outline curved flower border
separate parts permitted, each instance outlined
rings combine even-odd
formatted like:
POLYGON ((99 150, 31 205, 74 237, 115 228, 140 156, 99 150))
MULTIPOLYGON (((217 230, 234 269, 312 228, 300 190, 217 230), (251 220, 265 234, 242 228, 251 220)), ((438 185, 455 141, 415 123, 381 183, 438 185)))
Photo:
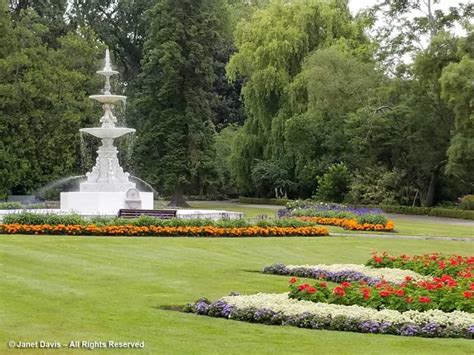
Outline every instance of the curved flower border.
POLYGON ((335 282, 350 281, 363 281, 370 285, 374 285, 384 280, 391 283, 400 284, 404 282, 407 276, 414 280, 419 280, 430 279, 430 277, 421 275, 413 271, 393 268, 372 268, 364 265, 354 264, 337 264, 327 265, 323 264, 311 265, 294 265, 274 264, 265 267, 262 273, 318 279, 322 279, 335 282))
POLYGON ((474 314, 458 311, 447 313, 437 310, 432 310, 423 312, 415 311, 400 312, 393 310, 379 310, 357 306, 346 306, 289 299, 287 293, 279 294, 259 294, 244 296, 237 295, 224 297, 217 301, 212 303, 204 299, 199 300, 195 303, 187 306, 184 311, 214 317, 218 317, 250 322, 277 325, 290 325, 303 328, 320 329, 409 336, 460 338, 474 339, 474 314))
POLYGON ((302 217, 297 217, 297 219, 308 222, 312 222, 317 224, 326 225, 331 225, 341 227, 346 230, 369 231, 373 231, 392 232, 394 228, 394 222, 389 219, 385 225, 381 224, 373 224, 367 223, 359 224, 355 219, 341 218, 315 217, 309 216, 300 216, 302 217))

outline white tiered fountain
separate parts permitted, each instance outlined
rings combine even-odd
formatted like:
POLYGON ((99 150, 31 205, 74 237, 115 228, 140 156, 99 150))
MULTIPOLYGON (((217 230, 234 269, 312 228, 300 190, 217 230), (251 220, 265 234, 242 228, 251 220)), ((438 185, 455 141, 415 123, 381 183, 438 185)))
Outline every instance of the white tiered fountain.
POLYGON ((110 77, 119 73, 112 69, 108 48, 106 51, 104 68, 96 73, 105 76, 106 81, 103 94, 88 96, 92 99, 101 103, 105 114, 100 118, 101 126, 92 128, 83 128, 79 130, 101 139, 102 143, 97 152, 96 163, 91 172, 86 173, 87 181, 80 184, 80 192, 61 192, 61 210, 86 215, 108 215, 117 214, 118 210, 122 208, 153 209, 153 192, 141 192, 136 189, 135 183, 130 182, 128 173, 124 172, 117 157, 118 151, 113 144, 114 140, 126 134, 135 132, 135 129, 123 127, 116 127, 117 119, 113 114, 114 105, 126 101, 126 96, 111 94, 110 77))

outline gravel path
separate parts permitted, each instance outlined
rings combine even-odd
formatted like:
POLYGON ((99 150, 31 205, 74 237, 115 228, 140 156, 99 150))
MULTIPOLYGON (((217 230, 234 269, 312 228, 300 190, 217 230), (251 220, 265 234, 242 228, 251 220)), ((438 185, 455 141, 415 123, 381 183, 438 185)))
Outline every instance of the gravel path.
POLYGON ((402 220, 410 222, 430 223, 450 225, 469 226, 473 228, 473 235, 474 233, 474 220, 459 219, 451 218, 440 217, 428 216, 412 215, 396 214, 387 214, 388 218, 398 220, 402 220))
POLYGON ((474 238, 468 237, 450 237, 438 236, 434 237, 430 236, 420 236, 408 235, 386 234, 358 234, 348 233, 340 232, 342 233, 337 233, 330 232, 330 236, 353 237, 377 238, 394 239, 409 239, 432 240, 442 240, 455 241, 470 242, 474 242, 474 238))

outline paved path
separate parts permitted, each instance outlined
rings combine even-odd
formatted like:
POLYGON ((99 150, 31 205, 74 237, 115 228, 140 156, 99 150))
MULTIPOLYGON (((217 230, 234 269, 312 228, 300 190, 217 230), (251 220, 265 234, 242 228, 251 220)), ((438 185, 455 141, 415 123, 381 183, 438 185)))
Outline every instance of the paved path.
POLYGON ((444 240, 455 241, 470 242, 474 242, 474 237, 449 237, 439 236, 435 237, 429 236, 418 236, 408 235, 386 234, 369 234, 363 233, 359 234, 330 232, 330 236, 353 237, 377 238, 392 239, 408 239, 431 240, 444 240))
POLYGON ((392 214, 387 214, 388 218, 392 219, 424 223, 444 224, 449 225, 468 226, 472 227, 474 232, 474 220, 459 219, 451 218, 430 216, 418 215, 393 214, 392 214))

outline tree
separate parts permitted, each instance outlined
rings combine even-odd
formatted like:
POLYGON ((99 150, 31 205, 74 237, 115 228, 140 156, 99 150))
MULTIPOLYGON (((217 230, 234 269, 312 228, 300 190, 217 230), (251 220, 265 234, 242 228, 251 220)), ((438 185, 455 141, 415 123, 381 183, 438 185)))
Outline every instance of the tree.
POLYGON ((184 190, 194 185, 202 189, 206 186, 208 177, 213 174, 213 133, 212 114, 210 102, 212 98, 212 86, 214 79, 213 54, 219 39, 218 31, 221 24, 219 18, 220 0, 202 0, 198 1, 184 0, 177 2, 169 0, 161 0, 149 12, 150 23, 145 44, 145 56, 136 92, 132 98, 134 124, 141 133, 137 138, 135 153, 136 168, 143 177, 155 186, 163 186, 163 192, 173 194, 171 205, 186 205, 183 196, 184 190))
POLYGON ((98 38, 110 49, 115 59, 114 63, 118 68, 121 74, 119 79, 128 84, 132 84, 140 71, 141 63, 143 56, 143 45, 144 45, 148 19, 146 13, 155 4, 155 0, 122 0, 118 1, 110 0, 72 0, 68 16, 72 28, 78 28, 85 27, 90 28, 96 33, 98 38))
POLYGON ((450 32, 456 27, 467 26, 474 15, 474 4, 460 2, 451 6, 446 11, 436 7, 442 0, 392 0, 380 2, 368 9, 367 13, 372 17, 372 21, 376 26, 373 32, 373 36, 379 48, 377 55, 378 59, 388 71, 395 73, 398 66, 403 64, 408 56, 415 57, 418 52, 425 50, 435 36, 442 32, 450 32))
POLYGON ((353 22, 347 6, 347 1, 335 0, 329 2, 314 0, 300 0, 291 2, 281 1, 272 2, 266 7, 255 12, 248 22, 243 21, 238 24, 235 34, 236 44, 238 51, 230 60, 227 69, 229 77, 234 80, 239 74, 245 78, 242 94, 248 118, 245 123, 244 128, 236 139, 232 155, 232 163, 236 181, 245 194, 255 193, 251 176, 252 167, 260 160, 273 160, 291 176, 291 172, 294 167, 291 156, 285 155, 285 145, 284 128, 287 120, 294 114, 288 111, 289 103, 288 93, 291 87, 297 84, 305 57, 313 51, 330 46, 339 41, 346 43, 349 48, 354 48, 366 41, 363 31, 363 25, 357 22, 353 22))
POLYGON ((448 157, 447 169, 448 173, 460 176, 470 187, 470 193, 474 186, 474 179, 473 175, 474 167, 474 59, 466 54, 459 63, 452 63, 445 67, 439 80, 442 87, 441 95, 453 110, 455 115, 455 127, 450 146, 447 153, 448 157))
POLYGON ((98 116, 97 110, 87 96, 98 91, 98 81, 94 78, 101 49, 90 32, 72 33, 57 39, 58 48, 51 48, 46 41, 48 29, 44 25, 34 10, 26 9, 13 21, 3 10, 0 24, 10 36, 7 45, 8 51, 0 50, 0 94, 2 101, 0 108, 0 134, 2 138, 0 145, 0 155, 5 165, 2 169, 2 175, 0 189, 1 193, 27 193, 52 180, 80 172, 79 160, 79 128, 90 123, 91 119, 98 116))

